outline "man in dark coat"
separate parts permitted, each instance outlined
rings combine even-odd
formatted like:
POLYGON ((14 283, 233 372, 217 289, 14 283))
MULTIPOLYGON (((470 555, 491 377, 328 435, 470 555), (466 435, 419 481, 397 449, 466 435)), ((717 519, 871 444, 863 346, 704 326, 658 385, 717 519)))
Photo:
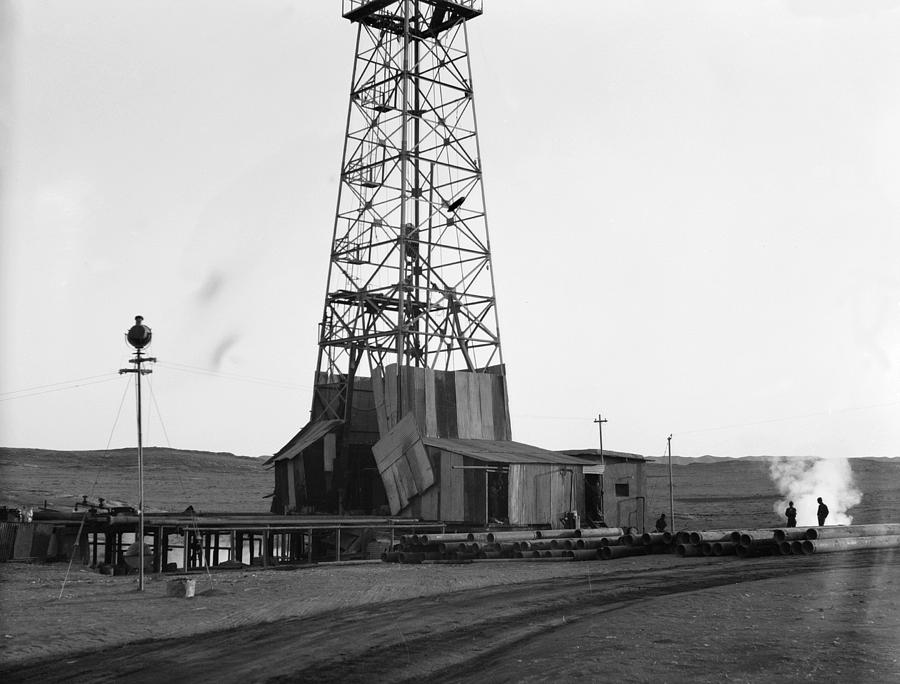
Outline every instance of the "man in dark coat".
POLYGON ((797 511, 794 505, 793 501, 790 501, 788 507, 785 512, 785 515, 787 519, 787 527, 796 527, 797 521, 796 522, 797 515, 797 511))
POLYGON ((827 506, 823 501, 821 497, 817 498, 818 505, 817 514, 819 526, 825 526, 825 521, 829 513, 829 510, 827 506))

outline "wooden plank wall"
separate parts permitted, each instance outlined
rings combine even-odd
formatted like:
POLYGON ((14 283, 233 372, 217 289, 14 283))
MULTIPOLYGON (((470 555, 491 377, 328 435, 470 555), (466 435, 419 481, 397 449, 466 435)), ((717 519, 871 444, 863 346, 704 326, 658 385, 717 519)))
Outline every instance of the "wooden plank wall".
MULTIPOLYGON (((404 393, 403 412, 412 411, 421 434, 427 437, 510 440, 511 435, 505 377, 499 374, 456 371, 439 371, 404 366, 402 370, 404 381, 404 393)), ((382 371, 377 368, 372 378, 372 395, 379 431, 383 435, 397 424, 397 365, 392 363, 382 371)))
POLYGON ((544 464, 511 464, 509 468, 509 490, 508 494, 510 525, 537 525, 548 524, 555 529, 561 527, 560 519, 567 510, 578 510, 583 512, 583 476, 580 466, 564 466, 544 464), (574 500, 574 507, 569 507, 574 500), (571 490, 573 483, 575 490, 571 490))
POLYGON ((464 470, 452 468, 455 466, 463 466, 463 459, 461 455, 435 450, 440 460, 440 519, 447 521, 465 521, 464 494, 465 490, 464 483, 464 470))

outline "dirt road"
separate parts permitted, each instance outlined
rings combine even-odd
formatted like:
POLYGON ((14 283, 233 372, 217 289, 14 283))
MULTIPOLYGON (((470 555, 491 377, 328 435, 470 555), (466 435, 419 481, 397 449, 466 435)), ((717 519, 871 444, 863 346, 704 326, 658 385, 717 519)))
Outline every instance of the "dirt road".
MULTIPOLYGON (((900 682, 900 551, 888 550, 801 557, 742 560, 726 558, 694 564, 632 564, 628 573, 594 573, 598 563, 579 563, 568 575, 353 607, 176 639, 150 640, 110 649, 15 665, 0 671, 3 681, 255 682, 260 681, 355 682, 386 681, 598 681, 621 682, 737 681, 900 682)), ((443 566, 440 572, 457 573, 466 568, 443 566)))

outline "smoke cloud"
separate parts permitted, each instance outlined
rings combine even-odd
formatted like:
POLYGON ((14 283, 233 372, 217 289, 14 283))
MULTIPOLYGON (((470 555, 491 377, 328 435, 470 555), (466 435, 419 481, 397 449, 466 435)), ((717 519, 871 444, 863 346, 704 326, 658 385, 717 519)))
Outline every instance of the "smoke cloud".
POLYGON ((829 509, 826 525, 847 525, 852 523, 852 516, 847 512, 862 501, 862 493, 856 488, 849 460, 845 458, 790 458, 781 457, 770 460, 769 467, 770 476, 783 498, 774 505, 775 512, 782 520, 789 501, 793 501, 798 513, 797 518, 797 527, 810 527, 818 525, 817 516, 817 498, 821 497, 829 509))

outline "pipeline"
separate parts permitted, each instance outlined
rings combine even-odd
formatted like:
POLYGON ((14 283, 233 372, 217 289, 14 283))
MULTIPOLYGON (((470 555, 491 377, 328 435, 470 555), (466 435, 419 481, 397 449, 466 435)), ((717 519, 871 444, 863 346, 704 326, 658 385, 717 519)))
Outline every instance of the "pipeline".
POLYGON ((662 533, 644 533, 640 538, 641 543, 646 546, 655 545, 667 544, 671 543, 672 535, 666 531, 662 533))
POLYGON ((900 524, 895 523, 887 524, 858 525, 814 527, 806 530, 806 539, 810 540, 842 538, 864 536, 887 536, 900 535, 900 524))
POLYGON ((900 535, 884 535, 862 536, 815 540, 806 540, 800 542, 803 554, 814 554, 854 550, 864 548, 876 549, 893 548, 900 548, 900 535))

